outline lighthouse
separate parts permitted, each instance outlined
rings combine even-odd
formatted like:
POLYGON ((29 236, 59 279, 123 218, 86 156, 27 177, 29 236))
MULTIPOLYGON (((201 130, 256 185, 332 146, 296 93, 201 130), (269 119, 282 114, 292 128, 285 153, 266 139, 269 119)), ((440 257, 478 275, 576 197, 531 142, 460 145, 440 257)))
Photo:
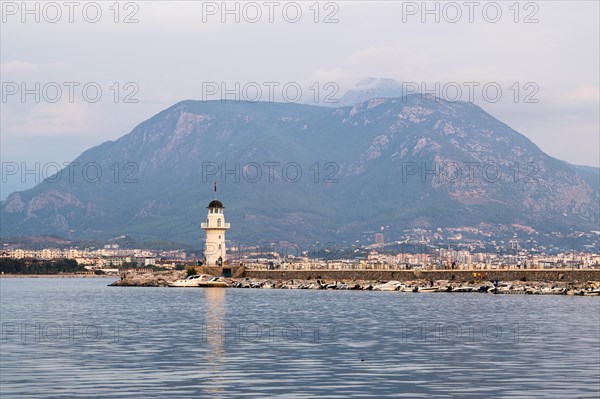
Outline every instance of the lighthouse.
POLYGON ((230 228, 230 224, 225 222, 224 213, 224 206, 219 200, 215 199, 209 203, 208 208, 207 220, 201 224, 202 229, 205 230, 206 234, 205 257, 207 266, 222 266, 226 260, 225 232, 230 228))

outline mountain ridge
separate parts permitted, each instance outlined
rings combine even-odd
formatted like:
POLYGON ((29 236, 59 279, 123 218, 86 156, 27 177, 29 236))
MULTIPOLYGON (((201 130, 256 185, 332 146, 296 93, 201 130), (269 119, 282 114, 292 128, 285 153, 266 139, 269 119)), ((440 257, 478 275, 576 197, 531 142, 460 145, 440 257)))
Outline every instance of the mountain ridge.
POLYGON ((173 239, 194 243, 202 236, 199 226, 212 193, 212 183, 216 179, 233 227, 231 237, 246 240, 264 239, 298 241, 355 239, 362 232, 389 225, 393 236, 405 228, 515 223, 533 226, 534 230, 592 228, 598 220, 597 208, 598 188, 591 185, 593 173, 546 155, 536 144, 472 103, 452 103, 417 94, 388 99, 371 99, 355 104, 335 108, 300 104, 183 100, 140 123, 130 133, 86 150, 75 161, 83 165, 97 163, 103 172, 102 180, 91 184, 80 177, 73 181, 44 182, 27 191, 14 193, 1 203, 3 237, 41 233, 83 238, 97 238, 125 234, 142 239, 173 239), (439 176, 422 175, 422 169, 452 165, 453 161, 464 168, 470 161, 482 167, 497 164, 503 173, 502 180, 475 178, 473 182, 463 176, 454 183, 434 181, 439 176), (295 161, 303 174, 297 182, 280 168, 295 161), (524 182, 523 166, 534 162, 537 182, 524 182), (224 165, 231 173, 206 176, 207 167, 224 165), (244 173, 259 165, 262 178, 254 184, 244 173), (269 181, 267 162, 278 162, 269 181), (418 174, 408 174, 413 167, 421 169, 418 174))

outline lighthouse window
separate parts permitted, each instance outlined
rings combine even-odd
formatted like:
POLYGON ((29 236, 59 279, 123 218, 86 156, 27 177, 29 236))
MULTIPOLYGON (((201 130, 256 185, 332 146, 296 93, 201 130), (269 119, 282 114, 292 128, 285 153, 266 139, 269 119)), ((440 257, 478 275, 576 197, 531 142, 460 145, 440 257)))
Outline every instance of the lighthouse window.
POLYGON ((221 239, 221 236, 219 234, 218 238, 221 239))
POLYGON ((208 228, 209 225, 209 220, 207 217, 206 222, 208 228))
POLYGON ((217 227, 221 227, 221 219, 219 219, 221 218, 217 219, 217 227))
POLYGON ((219 251, 221 248, 221 244, 219 244, 219 251))

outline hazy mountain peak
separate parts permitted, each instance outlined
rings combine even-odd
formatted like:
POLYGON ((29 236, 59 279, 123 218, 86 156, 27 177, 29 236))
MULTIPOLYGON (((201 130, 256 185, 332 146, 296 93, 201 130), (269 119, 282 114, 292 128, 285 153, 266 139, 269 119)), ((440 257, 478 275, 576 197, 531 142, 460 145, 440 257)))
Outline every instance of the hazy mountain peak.
POLYGON ((357 82, 356 86, 358 87, 371 86, 371 87, 376 86, 384 86, 397 85, 401 85, 401 83, 393 79, 387 78, 367 77, 357 82))
POLYGON ((401 97, 403 94, 403 84, 393 79, 385 78, 367 77, 358 82, 345 93, 339 101, 338 105, 343 106, 353 105, 364 101, 376 98, 390 98, 401 97))

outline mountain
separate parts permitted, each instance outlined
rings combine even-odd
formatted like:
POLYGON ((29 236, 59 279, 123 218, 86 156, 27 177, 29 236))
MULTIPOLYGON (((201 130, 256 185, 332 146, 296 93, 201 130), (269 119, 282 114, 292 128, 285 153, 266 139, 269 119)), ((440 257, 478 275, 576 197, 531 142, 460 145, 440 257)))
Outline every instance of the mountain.
POLYGON ((402 97, 404 93, 404 88, 402 83, 392 79, 370 77, 361 80, 353 87, 349 88, 335 105, 338 106, 351 106, 371 99, 382 98, 395 98, 402 97))
POLYGON ((267 103, 182 101, 135 127, 129 134, 87 150, 76 159, 70 174, 65 170, 29 190, 14 193, 1 203, 1 237, 51 234, 77 239, 103 239, 127 234, 136 240, 199 243, 204 235, 200 229, 216 181, 218 198, 225 204, 225 217, 232 227, 227 237, 243 243, 287 241, 296 242, 352 242, 364 233, 387 225, 386 235, 392 238, 411 228, 518 226, 526 230, 542 232, 598 229, 600 197, 596 169, 573 166, 545 154, 527 138, 471 103, 449 102, 427 96, 409 95, 398 98, 371 99, 349 106, 331 108, 297 104, 267 103))
POLYGON ((570 167, 577 171, 577 172, 590 186, 595 187, 600 187, 600 168, 578 165, 574 165, 567 163, 566 164, 570 167))

